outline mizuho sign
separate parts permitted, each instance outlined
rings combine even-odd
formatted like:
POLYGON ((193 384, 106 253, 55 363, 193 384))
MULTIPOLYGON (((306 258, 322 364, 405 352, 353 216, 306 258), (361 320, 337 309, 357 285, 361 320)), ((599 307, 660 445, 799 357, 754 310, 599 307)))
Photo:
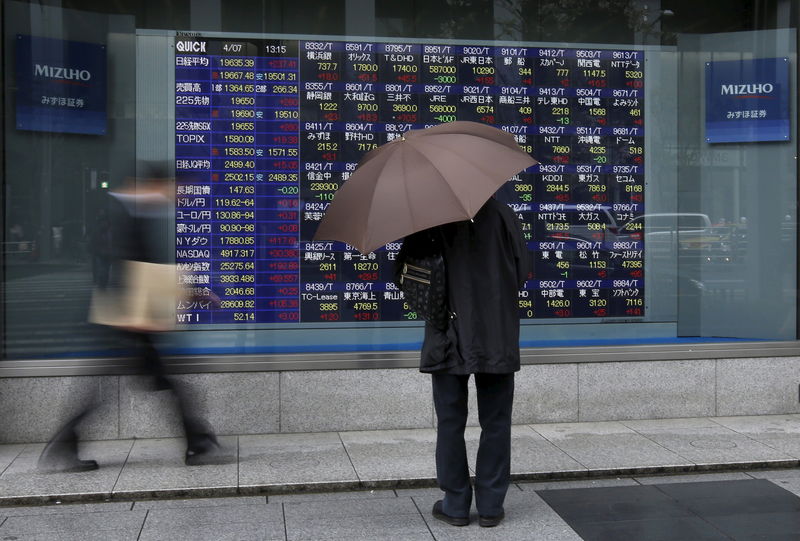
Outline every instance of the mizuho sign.
POLYGON ((734 95, 738 96, 759 95, 771 94, 774 90, 774 85, 771 83, 759 83, 755 84, 733 84, 721 85, 720 90, 720 95, 734 95))
POLYGON ((34 76, 55 79, 74 80, 88 82, 92 77, 91 73, 85 69, 67 68, 63 67, 35 64, 34 69, 34 76))
POLYGON ((107 131, 106 107, 107 103, 107 57, 105 44, 71 41, 45 37, 18 34, 16 38, 15 71, 16 75, 16 128, 22 130, 105 135, 107 131))
POLYGON ((790 62, 788 58, 757 58, 725 61, 710 61, 705 63, 705 142, 710 143, 738 143, 762 141, 788 141, 790 137, 790 62))

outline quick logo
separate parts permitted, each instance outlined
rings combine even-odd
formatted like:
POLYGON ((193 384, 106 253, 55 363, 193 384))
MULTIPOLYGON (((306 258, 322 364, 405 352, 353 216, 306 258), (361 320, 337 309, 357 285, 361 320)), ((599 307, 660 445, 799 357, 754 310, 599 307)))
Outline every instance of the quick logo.
POLYGON ((177 51, 181 52, 198 53, 206 53, 206 42, 202 41, 186 40, 180 40, 176 42, 176 47, 177 51))

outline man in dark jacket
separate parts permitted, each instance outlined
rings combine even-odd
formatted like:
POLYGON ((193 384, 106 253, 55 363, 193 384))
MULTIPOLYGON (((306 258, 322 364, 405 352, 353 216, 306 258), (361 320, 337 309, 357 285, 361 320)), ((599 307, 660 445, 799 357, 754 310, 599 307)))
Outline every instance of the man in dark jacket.
MULTIPOLYGON (((190 394, 185 387, 167 375, 167 369, 156 346, 158 333, 174 328, 178 289, 170 238, 174 186, 162 169, 153 168, 152 176, 131 183, 123 190, 108 193, 108 244, 113 256, 108 263, 112 269, 101 290, 115 300, 104 310, 99 303, 94 303, 90 310, 90 322, 113 328, 130 339, 136 347, 137 367, 141 373, 151 376, 157 390, 171 390, 175 397, 187 440, 185 465, 200 465, 230 462, 230 454, 220 448, 216 436, 207 422, 195 413, 190 394)), ((97 461, 80 459, 78 455, 78 426, 97 405, 89 402, 55 434, 40 455, 38 466, 41 471, 62 473, 88 471, 99 468, 97 461)))
POLYGON ((520 369, 518 292, 528 277, 530 266, 528 253, 518 220, 508 206, 492 198, 482 207, 473 220, 439 226, 447 270, 449 306, 454 315, 445 331, 426 324, 420 371, 432 374, 433 397, 438 420, 436 455, 437 481, 446 496, 434 505, 433 516, 450 524, 459 526, 468 525, 472 496, 464 435, 468 412, 468 382, 470 373, 475 375, 481 434, 476 467, 475 496, 480 525, 486 527, 496 526, 504 517, 503 503, 510 481, 511 418, 514 386, 514 373, 520 369))

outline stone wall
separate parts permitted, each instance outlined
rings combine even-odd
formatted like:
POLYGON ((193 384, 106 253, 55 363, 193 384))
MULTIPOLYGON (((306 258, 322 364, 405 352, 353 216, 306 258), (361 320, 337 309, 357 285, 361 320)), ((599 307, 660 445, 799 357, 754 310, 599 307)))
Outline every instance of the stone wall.
MULTIPOLYGON (((614 420, 800 413, 800 363, 797 357, 539 364, 525 365, 516 377, 514 423, 580 422, 614 420)), ((254 434, 422 428, 435 426, 429 377, 412 368, 384 369, 211 373, 173 376, 186 390, 197 413, 206 418, 219 434, 254 434)), ((180 436, 182 432, 172 393, 150 389, 148 379, 135 376, 72 376, 56 377, 0 378, 0 443, 46 441, 58 426, 87 403, 95 402, 100 405, 81 427, 83 439, 118 439, 180 436)), ((470 425, 478 425, 473 391, 471 397, 470 425)))

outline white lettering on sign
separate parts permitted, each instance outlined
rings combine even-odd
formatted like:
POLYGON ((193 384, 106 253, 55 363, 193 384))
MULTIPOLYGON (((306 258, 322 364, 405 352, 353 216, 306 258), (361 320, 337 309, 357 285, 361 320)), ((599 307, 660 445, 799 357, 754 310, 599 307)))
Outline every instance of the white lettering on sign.
POLYGON ((92 76, 90 72, 84 69, 68 68, 36 64, 34 68, 34 76, 58 79, 89 81, 92 76))
POLYGON ((206 42, 202 41, 182 40, 176 42, 176 49, 181 52, 206 53, 206 42))
POLYGON ((774 85, 770 83, 760 83, 756 84, 733 84, 721 85, 721 95, 745 95, 768 94, 772 93, 774 90, 774 85))

